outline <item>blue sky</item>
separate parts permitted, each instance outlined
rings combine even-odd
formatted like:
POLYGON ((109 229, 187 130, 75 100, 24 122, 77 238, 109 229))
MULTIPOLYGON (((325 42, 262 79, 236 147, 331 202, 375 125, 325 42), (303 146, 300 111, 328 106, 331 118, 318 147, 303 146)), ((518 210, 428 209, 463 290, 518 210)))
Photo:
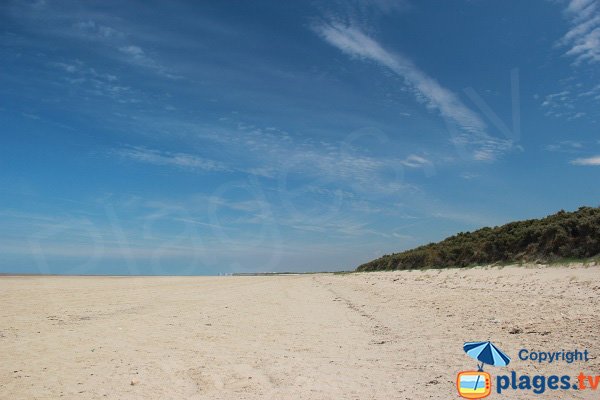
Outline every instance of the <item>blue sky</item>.
POLYGON ((250 271, 296 271, 349 269, 378 256, 438 240, 454 233, 598 203, 600 167, 599 107, 600 103, 600 3, 595 0, 549 1, 454 1, 224 2, 3 1, 0 10, 0 272, 144 274, 209 274, 250 271))

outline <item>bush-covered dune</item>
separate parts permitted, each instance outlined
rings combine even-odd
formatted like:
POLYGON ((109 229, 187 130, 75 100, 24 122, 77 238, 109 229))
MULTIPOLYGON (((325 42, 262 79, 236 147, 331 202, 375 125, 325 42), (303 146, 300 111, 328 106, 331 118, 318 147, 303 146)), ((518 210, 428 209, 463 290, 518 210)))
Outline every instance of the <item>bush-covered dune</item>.
POLYGON ((517 262, 550 262, 562 259, 584 259, 600 255, 600 208, 582 207, 573 212, 562 211, 544 218, 513 222, 494 228, 487 227, 471 232, 457 234, 437 243, 433 243, 402 252, 384 256, 359 266, 356 271, 393 270, 434 268, 462 267, 485 264, 517 262))

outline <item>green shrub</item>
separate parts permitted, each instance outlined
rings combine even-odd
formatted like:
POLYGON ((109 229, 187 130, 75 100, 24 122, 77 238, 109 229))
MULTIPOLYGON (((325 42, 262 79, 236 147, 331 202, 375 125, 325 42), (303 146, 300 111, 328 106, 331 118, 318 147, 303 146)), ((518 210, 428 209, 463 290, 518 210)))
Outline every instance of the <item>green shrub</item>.
POLYGON ((494 228, 486 227, 473 232, 461 232, 438 243, 432 243, 410 250, 385 256, 357 267, 358 271, 419 269, 432 268, 465 267, 480 264, 533 262, 551 262, 561 259, 581 259, 594 257, 600 255, 600 207, 581 207, 577 211, 569 212, 562 211, 544 218, 513 222, 494 228))

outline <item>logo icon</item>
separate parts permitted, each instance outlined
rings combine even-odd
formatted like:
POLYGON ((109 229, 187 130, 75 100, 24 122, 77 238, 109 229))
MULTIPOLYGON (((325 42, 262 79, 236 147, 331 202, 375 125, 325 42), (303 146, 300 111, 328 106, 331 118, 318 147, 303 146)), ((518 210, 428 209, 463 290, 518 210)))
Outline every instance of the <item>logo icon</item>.
POLYGON ((478 361, 478 371, 463 371, 458 373, 456 382, 458 393, 461 397, 469 399, 481 399, 490 395, 491 391, 491 377, 489 373, 483 371, 483 366, 486 364, 494 366, 507 366, 511 361, 509 357, 493 344, 489 341, 483 342, 468 342, 464 344, 463 349, 470 356, 478 361))
POLYGON ((458 374, 457 379, 457 387, 459 395, 464 398, 471 399, 481 399, 487 397, 491 392, 491 377, 489 373, 481 371, 463 371, 458 374))

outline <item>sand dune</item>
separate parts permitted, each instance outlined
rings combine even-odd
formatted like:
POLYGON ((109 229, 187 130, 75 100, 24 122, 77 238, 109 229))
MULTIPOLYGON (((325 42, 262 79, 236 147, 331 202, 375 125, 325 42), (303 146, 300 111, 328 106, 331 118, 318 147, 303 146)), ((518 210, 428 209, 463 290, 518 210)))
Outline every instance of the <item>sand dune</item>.
MULTIPOLYGON (((462 342, 490 339, 514 359, 506 369, 490 367, 488 372, 578 375, 579 370, 600 375, 600 335, 598 319, 600 300, 600 267, 481 268, 460 270, 398 272, 337 275, 326 274, 287 276, 231 277, 0 277, 0 399, 457 399, 454 380, 458 371, 475 368, 475 362, 462 352, 462 342), (552 351, 587 348, 593 358, 587 363, 537 364, 516 359, 520 348, 552 351)), ((506 390, 504 398, 558 398, 597 399, 599 391, 551 392, 540 395, 506 390)))

